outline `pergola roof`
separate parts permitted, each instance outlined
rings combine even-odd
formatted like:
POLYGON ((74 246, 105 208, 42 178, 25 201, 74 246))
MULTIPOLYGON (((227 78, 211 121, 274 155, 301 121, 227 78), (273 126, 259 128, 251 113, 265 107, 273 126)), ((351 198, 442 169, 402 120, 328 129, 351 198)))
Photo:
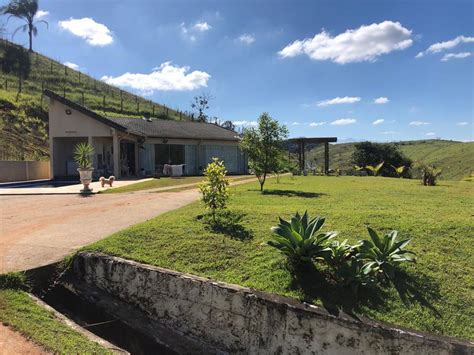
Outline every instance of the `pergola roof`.
POLYGON ((295 143, 322 143, 337 142, 337 137, 308 137, 310 138, 303 137, 299 137, 297 138, 291 138, 287 140, 288 142, 295 143))

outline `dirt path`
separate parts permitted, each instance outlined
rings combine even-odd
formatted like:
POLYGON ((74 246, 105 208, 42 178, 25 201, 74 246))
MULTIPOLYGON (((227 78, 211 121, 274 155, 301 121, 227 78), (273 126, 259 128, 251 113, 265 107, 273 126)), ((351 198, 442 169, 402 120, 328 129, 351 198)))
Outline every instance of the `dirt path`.
POLYGON ((20 333, 16 332, 5 326, 0 323, 0 355, 10 355, 14 354, 23 355, 45 355, 50 353, 47 352, 39 346, 23 337, 20 333))
POLYGON ((101 194, 84 197, 77 195, 58 195, 0 196, 0 273, 23 270, 45 265, 59 260, 78 248, 103 238, 115 232, 134 224, 142 222, 161 214, 183 206, 198 199, 199 195, 196 190, 188 190, 177 193, 165 192, 159 194, 147 193, 101 194))
MULTIPOLYGON (((199 196, 197 189, 191 189, 178 192, 171 192, 151 193, 147 190, 133 193, 99 194, 83 197, 79 195, 42 195, 0 196, 0 273, 25 270, 49 264, 60 260, 70 253, 79 248, 108 236, 131 225, 143 222, 156 216, 183 206, 197 200, 199 196)), ((230 185, 239 185, 256 179, 234 181, 230 185)))

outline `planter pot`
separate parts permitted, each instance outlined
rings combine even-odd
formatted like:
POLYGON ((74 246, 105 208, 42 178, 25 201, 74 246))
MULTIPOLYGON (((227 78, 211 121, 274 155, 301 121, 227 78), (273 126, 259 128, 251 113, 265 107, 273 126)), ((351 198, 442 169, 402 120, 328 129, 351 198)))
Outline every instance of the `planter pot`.
POLYGON ((88 193, 92 192, 92 190, 89 186, 89 185, 92 181, 92 173, 94 169, 92 168, 86 169, 78 168, 77 171, 78 171, 80 176, 80 180, 84 187, 80 192, 83 193, 88 193))

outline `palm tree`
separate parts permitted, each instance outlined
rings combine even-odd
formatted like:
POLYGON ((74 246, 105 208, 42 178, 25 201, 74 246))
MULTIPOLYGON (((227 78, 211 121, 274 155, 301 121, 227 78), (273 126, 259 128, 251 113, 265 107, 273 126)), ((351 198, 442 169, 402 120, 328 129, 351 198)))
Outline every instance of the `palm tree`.
POLYGON ((28 31, 29 39, 29 51, 32 52, 32 38, 37 35, 38 31, 36 24, 40 23, 44 23, 48 28, 48 23, 43 20, 34 21, 36 15, 38 10, 38 0, 11 0, 9 4, 1 8, 1 12, 5 15, 11 15, 7 18, 15 17, 23 20, 27 24, 22 25, 13 32, 12 39, 19 30, 21 30, 24 32, 28 31))

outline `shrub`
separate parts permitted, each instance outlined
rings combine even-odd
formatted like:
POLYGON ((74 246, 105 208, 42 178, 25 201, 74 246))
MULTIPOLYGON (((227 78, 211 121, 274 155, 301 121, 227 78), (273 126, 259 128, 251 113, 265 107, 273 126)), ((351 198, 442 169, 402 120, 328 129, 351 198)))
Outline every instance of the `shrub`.
MULTIPOLYGON (((360 167, 374 166, 383 161, 385 162, 384 166, 380 169, 381 176, 396 177, 397 175, 389 165, 411 167, 412 161, 401 152, 396 145, 390 144, 384 144, 368 142, 355 143, 355 150, 352 156, 352 163, 360 167)), ((403 172, 403 177, 409 177, 409 171, 408 169, 403 172)))
POLYGON ((8 272, 10 273, 0 274, 0 289, 26 289, 28 288, 27 284, 27 280, 25 275, 24 273, 14 272, 8 272))
POLYGON ((378 164, 375 166, 367 165, 366 168, 367 169, 372 172, 373 175, 376 176, 380 173, 379 172, 384 165, 384 164, 383 160, 382 162, 378 164))
POLYGON ((438 178, 441 174, 442 173, 441 169, 438 169, 433 166, 422 165, 421 170, 421 176, 422 184, 425 186, 435 186, 438 178))
POLYGON ((226 176, 227 172, 223 161, 219 161, 218 158, 213 158, 213 162, 209 163, 204 171, 205 178, 199 185, 200 192, 202 193, 202 200, 205 204, 207 208, 211 211, 213 219, 215 222, 216 211, 225 208, 229 197, 229 192, 228 190, 229 182, 226 176))
POLYGON ((394 170, 398 177, 403 177, 403 175, 406 169, 406 167, 402 165, 402 166, 397 167, 392 165, 390 165, 394 170))
POLYGON ((372 264, 364 262, 355 256, 352 256, 348 259, 344 259, 341 263, 334 267, 335 275, 337 280, 341 282, 345 286, 350 286, 353 292, 357 294, 360 286, 365 286, 376 282, 375 273, 376 271, 372 264))
POLYGON ((397 265, 404 262, 415 262, 416 260, 412 251, 404 250, 411 240, 412 239, 403 239, 397 242, 398 232, 394 230, 386 234, 381 239, 378 235, 376 231, 369 227, 367 227, 370 238, 370 240, 362 240, 357 248, 358 250, 356 257, 361 260, 367 261, 366 267, 374 268, 372 269, 379 274, 383 274, 386 279, 393 280, 395 276, 395 270, 397 265))
POLYGON ((318 233, 324 224, 325 218, 318 216, 310 219, 306 210, 302 217, 298 212, 289 221, 279 218, 280 223, 271 229, 274 234, 272 240, 268 241, 267 244, 277 249, 288 257, 292 263, 308 262, 315 258, 325 258, 331 251, 328 245, 328 241, 336 236, 337 232, 318 233))

